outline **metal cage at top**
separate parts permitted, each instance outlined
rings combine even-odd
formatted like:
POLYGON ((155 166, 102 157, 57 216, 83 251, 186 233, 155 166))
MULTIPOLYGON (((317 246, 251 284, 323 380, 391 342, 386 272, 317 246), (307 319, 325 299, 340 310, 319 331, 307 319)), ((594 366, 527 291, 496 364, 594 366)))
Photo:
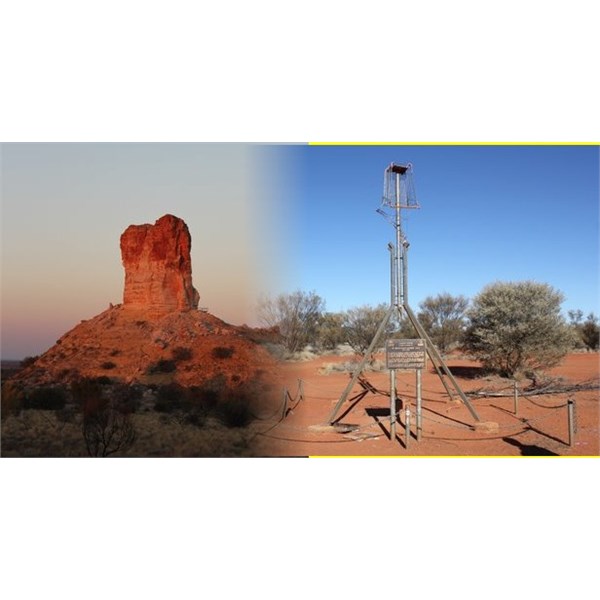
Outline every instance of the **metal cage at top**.
POLYGON ((391 163, 386 169, 384 173, 384 185, 383 190, 382 205, 394 208, 419 208, 414 187, 412 175, 412 166, 409 162, 407 165, 402 165, 391 163))

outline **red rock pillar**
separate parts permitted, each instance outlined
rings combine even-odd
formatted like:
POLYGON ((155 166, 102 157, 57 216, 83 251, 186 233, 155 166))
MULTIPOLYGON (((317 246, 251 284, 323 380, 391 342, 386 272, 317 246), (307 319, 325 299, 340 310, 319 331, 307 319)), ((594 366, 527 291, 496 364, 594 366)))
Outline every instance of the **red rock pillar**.
POLYGON ((190 254, 191 238, 188 228, 184 221, 172 215, 164 215, 153 224, 131 225, 121 234, 120 245, 123 265, 125 269, 124 306, 143 309, 158 315, 198 308, 199 294, 192 284, 191 258, 190 254))

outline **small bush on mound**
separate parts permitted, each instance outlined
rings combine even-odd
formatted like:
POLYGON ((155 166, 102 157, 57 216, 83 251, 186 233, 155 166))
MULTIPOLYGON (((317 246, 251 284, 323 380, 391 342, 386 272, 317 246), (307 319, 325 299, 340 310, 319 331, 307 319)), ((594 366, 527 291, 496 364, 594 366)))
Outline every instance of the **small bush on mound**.
POLYGON ((148 370, 149 374, 160 373, 170 373, 175 371, 177 367, 175 362, 172 360, 162 359, 151 365, 148 370))
POLYGON ((59 410, 64 408, 66 403, 66 393, 64 389, 59 387, 40 387, 32 390, 29 394, 25 394, 24 407, 26 409, 49 410, 59 410))
POLYGON ((110 361, 106 361, 101 364, 101 368, 105 370, 111 370, 115 368, 116 368, 116 364, 114 362, 110 361))
POLYGON ((35 355, 37 356, 30 356, 26 357, 20 362, 20 366, 24 368, 25 368, 35 363, 39 356, 35 355))
POLYGON ((189 348, 181 347, 177 347, 172 349, 172 359, 177 362, 182 361, 190 360, 193 356, 193 351, 189 348))
POLYGON ((233 347, 224 347, 218 346, 214 347, 211 353, 213 358, 218 359, 227 359, 232 357, 235 351, 233 347))

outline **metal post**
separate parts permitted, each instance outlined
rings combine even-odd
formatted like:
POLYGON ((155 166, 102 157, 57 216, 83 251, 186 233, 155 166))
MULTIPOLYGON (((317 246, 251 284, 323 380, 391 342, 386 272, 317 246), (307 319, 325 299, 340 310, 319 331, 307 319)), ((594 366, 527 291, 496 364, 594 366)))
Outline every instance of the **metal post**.
POLYGON ((407 402, 405 412, 405 443, 407 450, 409 446, 410 432, 410 406, 408 402, 407 400, 407 402))
POLYGON ((422 431, 422 386, 421 382, 422 378, 421 376, 422 370, 420 369, 416 369, 416 418, 417 440, 419 442, 421 441, 422 431))
POLYGON ((402 252, 403 260, 402 264, 403 274, 403 303, 408 305, 408 249, 409 245, 407 241, 403 239, 402 246, 402 252))
POLYGON ((283 393, 282 413, 281 418, 283 419, 285 418, 287 414, 288 398, 288 392, 287 388, 284 388, 283 393))
POLYGON ((574 402, 571 398, 567 402, 568 421, 569 439, 569 446, 572 446, 574 442, 575 427, 574 420, 574 402))
POLYGON ((396 408, 395 373, 396 375, 395 369, 390 369, 390 437, 393 442, 395 440, 396 432, 396 408))
POLYGON ((516 380, 514 382, 514 390, 513 388, 514 396, 514 414, 517 415, 518 411, 518 384, 516 380))
POLYGON ((407 299, 403 298, 404 288, 404 283, 402 279, 404 269, 401 270, 400 263, 400 259, 404 264, 404 254, 401 249, 402 236, 401 217, 401 204, 400 181, 400 174, 396 173, 395 217, 396 245, 396 286, 397 290, 396 297, 396 306, 404 305, 407 299))
POLYGON ((390 294, 391 298, 390 301, 390 305, 393 306, 397 305, 397 294, 396 290, 397 286, 395 279, 396 275, 395 264, 395 254, 394 247, 390 242, 388 245, 388 249, 390 252, 390 294))

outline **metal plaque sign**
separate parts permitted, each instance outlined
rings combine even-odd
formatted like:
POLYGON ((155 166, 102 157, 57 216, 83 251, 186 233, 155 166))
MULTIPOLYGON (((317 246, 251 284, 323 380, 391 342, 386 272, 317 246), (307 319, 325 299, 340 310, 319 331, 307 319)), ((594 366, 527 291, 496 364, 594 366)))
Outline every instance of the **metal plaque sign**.
POLYGON ((393 339, 387 341, 386 348, 386 369, 423 369, 426 365, 426 347, 424 339, 393 339))

